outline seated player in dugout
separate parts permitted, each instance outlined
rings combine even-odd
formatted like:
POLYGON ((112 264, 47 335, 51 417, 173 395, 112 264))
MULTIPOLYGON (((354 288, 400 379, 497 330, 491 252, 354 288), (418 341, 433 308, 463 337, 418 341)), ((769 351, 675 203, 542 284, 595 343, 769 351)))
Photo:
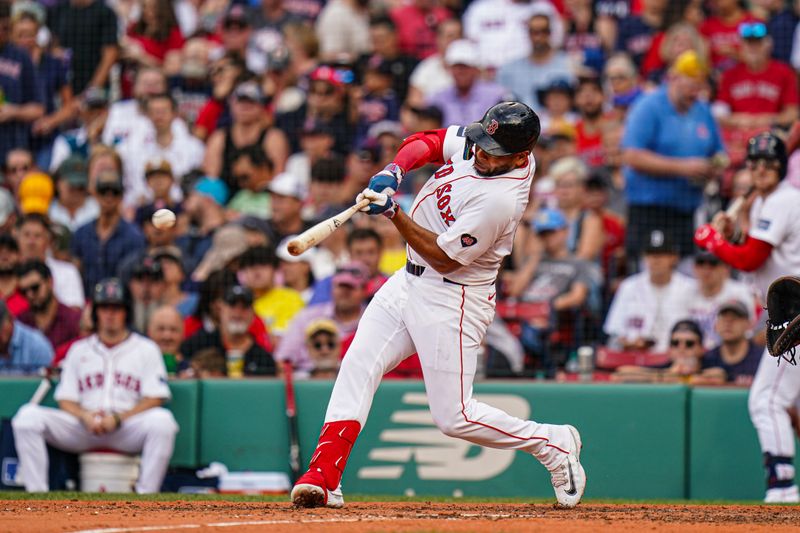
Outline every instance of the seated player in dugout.
POLYGON ((361 318, 356 334, 343 360, 332 393, 318 445, 306 473, 297 480, 290 497, 297 507, 343 507, 341 480, 351 450, 367 418, 375 392, 383 376, 416 351, 420 357, 432 419, 444 434, 488 447, 521 451, 532 455, 549 471, 558 505, 569 508, 579 504, 587 479, 580 461, 581 438, 574 426, 545 424, 517 418, 472 398, 472 386, 484 337, 495 310, 495 282, 502 259, 511 252, 514 235, 529 199, 535 168, 532 150, 540 134, 539 117, 527 106, 518 102, 503 102, 489 108, 480 122, 414 134, 404 140, 392 162, 374 177, 356 200, 368 199, 370 203, 362 210, 371 215, 385 215, 408 243, 406 268, 396 272, 376 293, 361 318), (392 199, 406 173, 430 162, 440 166, 419 193, 407 215, 392 199))

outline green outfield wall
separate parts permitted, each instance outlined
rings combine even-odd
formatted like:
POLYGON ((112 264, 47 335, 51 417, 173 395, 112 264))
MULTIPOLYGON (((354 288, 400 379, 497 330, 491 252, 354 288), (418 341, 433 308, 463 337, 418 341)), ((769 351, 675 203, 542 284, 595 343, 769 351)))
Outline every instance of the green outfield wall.
MULTIPOLYGON (((571 423, 580 429, 584 442, 582 457, 588 476, 586 497, 640 499, 761 499, 763 492, 763 474, 756 435, 747 415, 747 391, 742 389, 696 388, 673 385, 562 384, 514 381, 477 383, 475 397, 519 417, 554 423, 571 423)), ((441 435, 432 422, 421 381, 386 381, 378 390, 368 422, 353 452, 342 484, 349 493, 532 497, 549 497, 553 494, 545 471, 534 459, 523 454, 487 449, 441 435)), ((169 405, 181 427, 172 461, 173 466, 194 467, 220 460, 231 470, 288 471, 288 434, 283 383, 276 380, 218 380, 172 382, 173 401, 169 405)), ((314 448, 332 386, 330 381, 297 382, 296 389, 302 460, 307 463, 314 448)), ((35 379, 0 379, 0 417, 10 417, 31 396, 39 381, 35 379)), ((51 395, 43 404, 53 405, 51 395)))

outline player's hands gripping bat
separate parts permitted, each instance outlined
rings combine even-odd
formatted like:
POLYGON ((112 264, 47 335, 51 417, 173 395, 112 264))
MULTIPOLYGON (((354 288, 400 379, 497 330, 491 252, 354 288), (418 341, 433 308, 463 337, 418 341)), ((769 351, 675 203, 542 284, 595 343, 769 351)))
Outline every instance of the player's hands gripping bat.
POLYGON ((360 203, 365 200, 369 202, 367 206, 361 209, 362 211, 372 215, 382 214, 386 216, 390 219, 394 217, 397 211, 397 205, 389 194, 377 192, 367 187, 357 196, 356 200, 360 203))
POLYGON ((793 276, 784 276, 773 281, 768 290, 766 298, 768 315, 766 335, 768 351, 773 357, 782 358, 791 364, 796 365, 795 355, 796 347, 800 342, 800 278, 793 276))
POLYGON ((340 227, 344 225, 350 218, 365 207, 371 202, 367 199, 363 199, 354 205, 332 217, 320 222, 302 233, 288 243, 288 250, 291 255, 298 256, 310 248, 316 245, 329 236, 340 227))

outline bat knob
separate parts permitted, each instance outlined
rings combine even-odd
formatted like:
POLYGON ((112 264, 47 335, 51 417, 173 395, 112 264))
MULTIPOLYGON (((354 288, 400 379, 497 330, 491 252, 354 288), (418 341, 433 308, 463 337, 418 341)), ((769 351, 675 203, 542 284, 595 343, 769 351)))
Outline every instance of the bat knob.
POLYGON ((300 243, 296 240, 293 240, 288 243, 287 248, 289 253, 293 256, 298 256, 304 252, 304 250, 300 243))

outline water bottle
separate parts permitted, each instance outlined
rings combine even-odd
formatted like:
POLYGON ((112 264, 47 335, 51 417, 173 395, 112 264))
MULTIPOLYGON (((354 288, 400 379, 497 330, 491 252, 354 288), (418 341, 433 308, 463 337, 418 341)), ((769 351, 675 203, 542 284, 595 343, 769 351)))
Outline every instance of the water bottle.
POLYGON ((569 374, 577 374, 579 371, 579 362, 577 352, 571 352, 565 365, 565 371, 569 374))
POLYGON ((590 346, 583 346, 578 349, 577 354, 578 371, 580 380, 587 382, 592 380, 594 368, 594 349, 590 346))

